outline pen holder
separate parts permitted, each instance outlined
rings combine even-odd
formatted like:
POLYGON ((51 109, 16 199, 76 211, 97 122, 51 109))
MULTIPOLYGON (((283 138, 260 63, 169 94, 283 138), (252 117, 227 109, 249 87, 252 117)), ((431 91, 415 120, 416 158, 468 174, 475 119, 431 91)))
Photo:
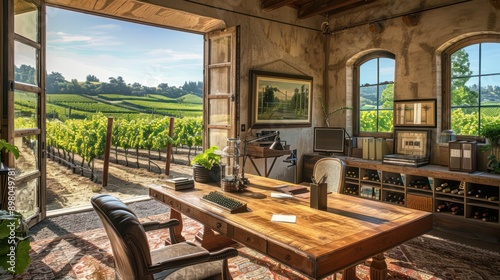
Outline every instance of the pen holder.
POLYGON ((327 183, 317 184, 312 184, 314 183, 310 184, 310 207, 313 208, 320 210, 327 210, 327 183))

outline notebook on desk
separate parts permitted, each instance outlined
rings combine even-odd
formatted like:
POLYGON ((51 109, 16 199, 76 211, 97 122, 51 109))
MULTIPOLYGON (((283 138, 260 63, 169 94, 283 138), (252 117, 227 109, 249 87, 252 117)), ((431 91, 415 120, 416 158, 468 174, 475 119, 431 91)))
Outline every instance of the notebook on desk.
POLYGON ((284 193, 291 194, 291 195, 303 198, 309 198, 310 194, 309 189, 305 186, 296 185, 292 186, 287 185, 283 185, 276 188, 276 190, 284 193))

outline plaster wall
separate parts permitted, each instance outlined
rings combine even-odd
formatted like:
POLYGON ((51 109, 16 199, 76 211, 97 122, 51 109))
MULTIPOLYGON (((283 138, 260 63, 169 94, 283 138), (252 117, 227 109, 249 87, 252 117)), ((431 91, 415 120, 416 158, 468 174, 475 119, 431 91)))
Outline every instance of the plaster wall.
MULTIPOLYGON (((447 46, 465 36, 469 36, 473 34, 500 33, 500 11, 492 6, 489 0, 474 0, 472 1, 396 1, 377 1, 386 15, 393 15, 380 19, 382 15, 380 9, 372 9, 368 13, 344 15, 330 22, 334 31, 331 35, 328 68, 328 75, 329 85, 326 90, 329 98, 329 108, 353 105, 353 63, 366 53, 377 50, 384 50, 395 54, 395 100, 402 99, 414 99, 437 98, 437 128, 433 129, 431 153, 433 162, 438 162, 438 151, 437 142, 439 133, 441 129, 441 96, 442 92, 441 75, 441 53, 447 46), (425 9, 429 10, 416 14, 414 25, 405 23, 401 15, 410 13, 416 9, 425 9), (347 22, 351 23, 352 27, 341 25, 347 22), (446 5, 440 8, 434 8, 440 5, 446 5)), ((351 132, 354 120, 349 110, 345 116, 337 115, 329 121, 334 126, 346 126, 351 132)))

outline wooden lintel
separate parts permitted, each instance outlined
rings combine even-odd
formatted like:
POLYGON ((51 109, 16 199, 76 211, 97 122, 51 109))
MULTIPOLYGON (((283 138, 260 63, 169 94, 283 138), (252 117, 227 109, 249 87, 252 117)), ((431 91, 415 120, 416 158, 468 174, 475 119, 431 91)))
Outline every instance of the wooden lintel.
POLYGON ((293 4, 296 0, 261 0, 261 10, 266 12, 274 10, 278 8, 280 8, 287 5, 293 4))

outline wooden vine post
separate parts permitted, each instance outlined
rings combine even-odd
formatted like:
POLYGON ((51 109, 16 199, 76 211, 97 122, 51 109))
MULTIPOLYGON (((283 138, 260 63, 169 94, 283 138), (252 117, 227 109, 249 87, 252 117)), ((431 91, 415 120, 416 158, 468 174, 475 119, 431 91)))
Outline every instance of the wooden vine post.
MULTIPOLYGON (((166 164, 165 171, 165 175, 169 175, 170 171, 170 163, 172 152, 172 144, 170 141, 167 146, 166 164)), ((171 140, 173 136, 174 126, 174 118, 172 117, 170 118, 169 129, 169 136, 171 140)))
POLYGON ((111 144, 112 134, 113 121, 113 117, 108 117, 108 122, 106 138, 105 149, 104 155, 103 172, 102 187, 106 187, 107 186, 110 155, 111 144))

